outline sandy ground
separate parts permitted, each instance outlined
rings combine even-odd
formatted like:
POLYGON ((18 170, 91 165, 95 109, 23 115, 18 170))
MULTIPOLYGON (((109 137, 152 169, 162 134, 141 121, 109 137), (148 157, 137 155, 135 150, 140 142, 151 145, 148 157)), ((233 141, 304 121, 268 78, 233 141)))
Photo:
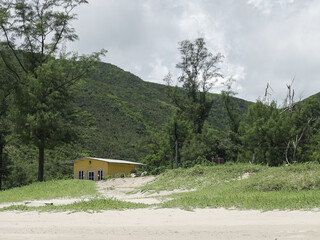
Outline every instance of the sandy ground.
POLYGON ((63 213, 45 213, 29 212, 25 213, 5 212, 0 213, 0 239, 7 240, 54 240, 58 239, 63 240, 87 239, 104 240, 110 239, 115 240, 134 239, 132 240, 169 239, 181 240, 192 239, 210 239, 225 240, 229 239, 246 240, 268 239, 269 240, 299 239, 304 240, 316 240, 320 239, 320 212, 312 212, 294 211, 290 212, 276 211, 269 212, 251 211, 244 211, 217 209, 198 209, 192 212, 175 209, 140 209, 136 210, 116 211, 107 211, 100 213, 88 214, 90 213, 75 213, 71 214, 63 213))
MULTIPOLYGON (((184 239, 215 239, 222 240, 233 239, 248 240, 267 239, 278 240, 287 239, 320 240, 320 211, 275 211, 269 212, 216 209, 197 209, 193 211, 187 211, 176 209, 139 209, 137 210, 113 211, 106 211, 99 213, 49 213, 27 212, 0 212, 0 240, 36 240, 93 239, 98 240, 115 239, 149 239, 184 239)), ((114 179, 106 181, 97 182, 97 188, 104 197, 113 197, 125 201, 149 203, 157 203, 162 200, 158 198, 173 192, 147 193, 140 193, 128 194, 138 187, 154 180, 154 177, 144 177, 142 178, 114 179)), ((82 199, 53 199, 49 200, 27 202, 31 206, 40 206, 46 203, 53 203, 54 205, 67 204, 82 199)), ((8 203, 1 206, 9 205, 13 203, 8 203)))
MULTIPOLYGON (((118 178, 112 179, 105 181, 101 181, 97 182, 97 186, 99 193, 108 198, 112 197, 124 201, 149 204, 154 204, 159 203, 164 200, 162 197, 172 194, 172 193, 185 192, 186 190, 162 191, 157 193, 153 193, 145 192, 135 191, 138 187, 142 186, 154 181, 155 177, 153 176, 145 176, 147 177, 127 178, 118 178)), ((192 189, 188 191, 193 191, 192 189)))

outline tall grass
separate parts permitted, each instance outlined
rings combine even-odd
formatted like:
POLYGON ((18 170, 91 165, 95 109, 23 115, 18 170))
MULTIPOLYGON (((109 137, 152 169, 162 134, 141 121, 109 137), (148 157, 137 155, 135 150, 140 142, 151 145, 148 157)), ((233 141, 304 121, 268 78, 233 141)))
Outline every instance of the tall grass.
POLYGON ((0 203, 7 202, 18 202, 20 201, 31 200, 50 199, 64 197, 78 197, 83 196, 94 195, 98 193, 95 187, 95 183, 93 181, 79 180, 71 179, 73 180, 57 180, 45 182, 39 182, 29 185, 0 192, 0 203))

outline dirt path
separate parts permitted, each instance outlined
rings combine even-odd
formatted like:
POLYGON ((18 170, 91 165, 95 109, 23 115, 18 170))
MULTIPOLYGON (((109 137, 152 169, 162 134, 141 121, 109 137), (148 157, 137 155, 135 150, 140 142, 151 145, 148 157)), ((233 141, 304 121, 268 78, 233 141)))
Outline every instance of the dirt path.
POLYGON ((119 200, 149 204, 159 203, 161 201, 154 197, 149 194, 140 192, 132 193, 142 186, 155 180, 155 176, 146 176, 148 177, 125 178, 115 178, 104 181, 100 181, 96 183, 98 192, 103 196, 107 198, 115 198, 119 200))
POLYGON ((143 186, 155 180, 156 177, 152 176, 146 176, 148 177, 126 178, 118 178, 110 179, 106 181, 101 181, 97 182, 97 186, 99 193, 103 196, 108 198, 113 197, 120 200, 125 201, 140 203, 151 204, 155 204, 160 203, 164 200, 160 197, 164 197, 173 193, 181 192, 185 192, 184 190, 164 191, 157 193, 153 193, 136 191, 139 187, 143 186))

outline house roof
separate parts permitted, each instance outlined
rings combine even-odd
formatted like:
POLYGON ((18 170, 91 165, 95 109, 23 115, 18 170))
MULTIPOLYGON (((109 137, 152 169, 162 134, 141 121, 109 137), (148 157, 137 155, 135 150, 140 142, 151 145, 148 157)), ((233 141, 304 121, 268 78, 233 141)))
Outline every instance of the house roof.
POLYGON ((77 162, 85 159, 90 159, 94 160, 101 161, 109 163, 125 164, 138 165, 147 165, 145 164, 134 162, 122 160, 110 159, 99 158, 89 157, 82 157, 84 158, 80 158, 73 161, 73 162, 77 162))

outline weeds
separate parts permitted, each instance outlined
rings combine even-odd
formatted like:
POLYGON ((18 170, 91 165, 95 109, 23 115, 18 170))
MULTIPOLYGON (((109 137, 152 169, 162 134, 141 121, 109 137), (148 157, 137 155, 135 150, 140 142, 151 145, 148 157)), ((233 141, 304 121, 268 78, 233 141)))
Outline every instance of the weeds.
POLYGON ((15 205, 8 207, 0 209, 0 211, 16 210, 23 211, 46 211, 44 212, 53 211, 58 212, 62 211, 79 212, 98 212, 102 210, 122 210, 129 209, 144 208, 150 206, 145 204, 137 203, 126 202, 115 199, 109 198, 95 198, 88 201, 82 201, 76 202, 72 204, 56 206, 52 205, 43 206, 39 207, 28 207, 24 205, 15 205))

